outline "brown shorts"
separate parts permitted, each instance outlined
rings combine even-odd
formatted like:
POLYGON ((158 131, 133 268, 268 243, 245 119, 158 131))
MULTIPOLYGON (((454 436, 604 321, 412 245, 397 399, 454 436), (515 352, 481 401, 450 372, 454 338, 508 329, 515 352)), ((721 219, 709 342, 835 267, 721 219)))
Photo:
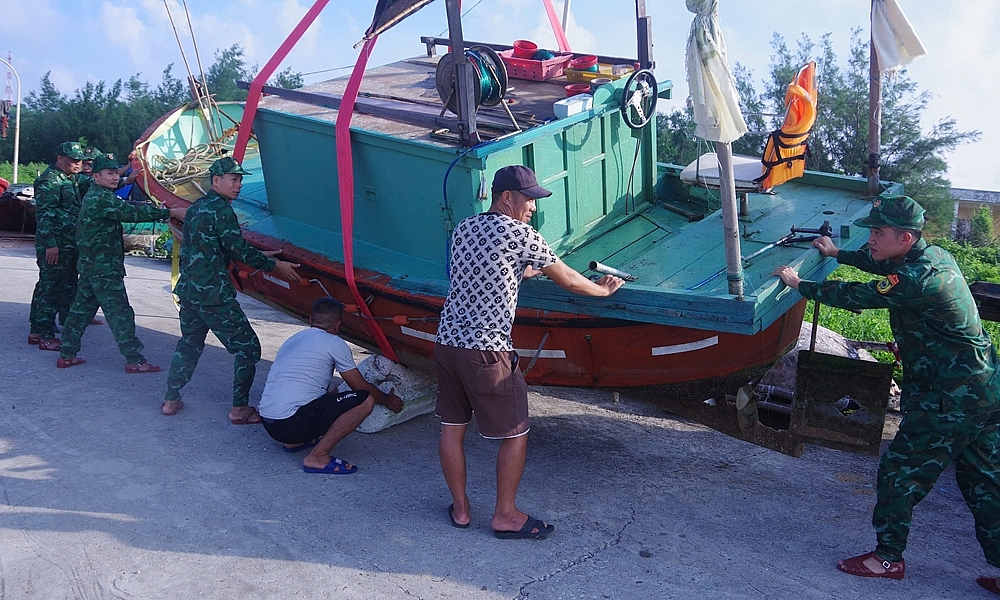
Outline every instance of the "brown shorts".
POLYGON ((517 354, 512 351, 486 351, 453 347, 435 343, 434 356, 438 381, 438 391, 436 413, 445 425, 464 425, 469 423, 474 412, 480 434, 485 438, 498 439, 517 437, 529 431, 527 386, 523 376, 517 367, 517 354))

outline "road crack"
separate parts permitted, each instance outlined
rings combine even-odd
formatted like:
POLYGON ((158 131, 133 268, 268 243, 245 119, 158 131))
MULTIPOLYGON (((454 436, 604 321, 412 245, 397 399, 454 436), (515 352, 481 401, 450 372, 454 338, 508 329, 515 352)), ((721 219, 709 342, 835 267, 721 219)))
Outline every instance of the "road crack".
POLYGON ((625 532, 636 521, 636 505, 645 496, 647 484, 643 478, 639 493, 629 507, 629 516, 623 525, 615 535, 600 546, 564 563, 553 571, 541 577, 527 582, 520 587, 518 595, 513 600, 527 600, 530 594, 529 587, 545 581, 585 563, 611 548, 619 544, 625 532))

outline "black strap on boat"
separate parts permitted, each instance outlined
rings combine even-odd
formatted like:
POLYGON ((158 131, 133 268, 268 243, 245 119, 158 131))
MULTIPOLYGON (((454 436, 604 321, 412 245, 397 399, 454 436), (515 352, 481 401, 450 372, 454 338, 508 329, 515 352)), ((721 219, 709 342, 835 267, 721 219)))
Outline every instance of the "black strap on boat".
MULTIPOLYGON (((811 127, 810 130, 800 134, 786 134, 779 129, 773 132, 769 136, 769 140, 775 149, 775 153, 779 158, 772 160, 765 160, 763 157, 761 161, 765 169, 764 173, 759 177, 752 180, 755 184, 761 184, 770 174, 773 168, 780 165, 787 164, 789 167, 793 161, 805 161, 807 157, 811 157, 811 153, 807 143, 808 137, 811 133, 811 127), (804 149, 802 153, 791 157, 781 157, 780 149, 792 149, 802 146, 804 149), (802 138, 801 141, 786 144, 785 139, 795 139, 802 138)), ((765 152, 766 154, 767 145, 765 145, 765 152)))

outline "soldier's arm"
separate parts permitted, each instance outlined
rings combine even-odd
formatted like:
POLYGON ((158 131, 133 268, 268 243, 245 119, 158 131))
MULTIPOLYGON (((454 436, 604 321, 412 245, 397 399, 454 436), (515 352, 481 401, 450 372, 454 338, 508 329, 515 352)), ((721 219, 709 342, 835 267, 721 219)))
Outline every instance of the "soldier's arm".
POLYGON ((216 225, 220 241, 228 257, 232 260, 242 262, 253 268, 272 271, 277 264, 275 260, 266 256, 259 250, 247 242, 242 233, 235 213, 229 205, 220 202, 222 208, 216 211, 217 220, 216 225))
POLYGON ((35 199, 36 238, 40 240, 45 248, 57 248, 56 232, 58 228, 56 220, 61 198, 61 185, 54 183, 50 180, 46 180, 36 187, 35 199))
POLYGON ((134 223, 167 220, 170 216, 170 210, 164 207, 158 207, 150 205, 131 205, 112 193, 102 194, 100 205, 100 210, 103 216, 122 222, 134 223))
POLYGON ((871 257, 867 249, 848 251, 842 250, 837 254, 836 258, 839 264, 843 264, 855 267, 863 271, 878 275, 886 276, 895 268, 895 264, 891 261, 887 260, 879 261, 874 261, 871 257))
POLYGON ((920 304, 925 295, 923 283, 909 273, 890 273, 884 278, 865 283, 828 281, 816 282, 804 280, 799 283, 798 290, 802 296, 834 307, 850 309, 890 308, 920 304))

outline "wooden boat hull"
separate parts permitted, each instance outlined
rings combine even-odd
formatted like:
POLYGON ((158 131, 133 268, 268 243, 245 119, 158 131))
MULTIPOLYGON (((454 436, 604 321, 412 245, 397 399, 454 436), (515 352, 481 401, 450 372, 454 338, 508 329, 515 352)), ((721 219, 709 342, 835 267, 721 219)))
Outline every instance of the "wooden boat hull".
MULTIPOLYGON (((772 363, 797 342, 805 305, 804 299, 759 334, 749 336, 534 309, 518 308, 512 335, 528 383, 582 387, 655 387, 702 380, 727 380, 736 373, 750 372, 772 363)), ((239 264, 232 275, 240 290, 305 319, 314 300, 329 294, 350 305, 352 299, 341 264, 290 246, 286 241, 246 232, 247 239, 260 248, 284 248, 283 257, 300 263, 303 285, 292 285, 239 264)), ((397 352, 426 357, 432 356, 438 317, 444 298, 402 292, 391 287, 387 276, 359 270, 356 274, 361 295, 369 299, 369 309, 397 352)), ((345 315, 344 326, 349 336, 369 347, 376 347, 366 320, 356 313, 345 315)))
MULTIPOLYGON (((761 371, 794 345, 797 339, 805 305, 804 301, 787 301, 788 309, 750 334, 629 320, 627 306, 623 318, 523 307, 517 310, 512 337, 528 381, 533 384, 617 388, 657 388, 700 381, 699 394, 731 391, 761 371)), ((429 286, 426 293, 409 279, 406 286, 386 273, 355 268, 359 289, 376 321, 404 362, 432 356, 437 321, 444 299, 439 287, 429 286)), ((240 290, 304 319, 316 299, 327 294, 336 297, 346 304, 354 302, 346 284, 343 263, 296 245, 296 241, 263 234, 250 226, 243 231, 246 238, 259 249, 283 249, 282 258, 300 263, 303 285, 294 285, 237 263, 231 275, 240 290)), ((139 183, 148 194, 169 206, 185 206, 194 195, 173 193, 151 177, 140 177, 139 183)), ((374 324, 354 313, 345 316, 344 334, 367 347, 376 348, 369 328, 374 324)), ((137 146, 141 152, 150 146, 144 143, 170 115, 151 125, 137 146)))

